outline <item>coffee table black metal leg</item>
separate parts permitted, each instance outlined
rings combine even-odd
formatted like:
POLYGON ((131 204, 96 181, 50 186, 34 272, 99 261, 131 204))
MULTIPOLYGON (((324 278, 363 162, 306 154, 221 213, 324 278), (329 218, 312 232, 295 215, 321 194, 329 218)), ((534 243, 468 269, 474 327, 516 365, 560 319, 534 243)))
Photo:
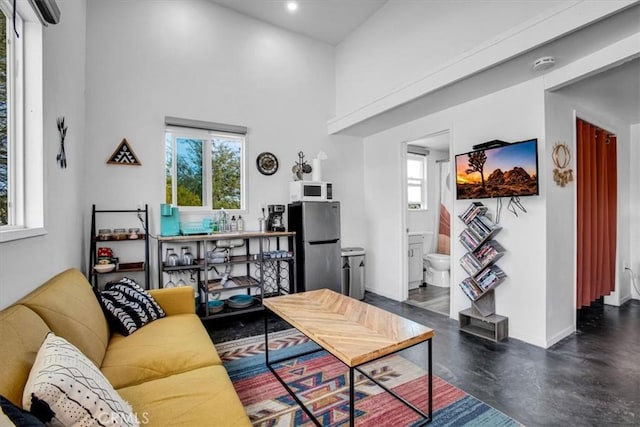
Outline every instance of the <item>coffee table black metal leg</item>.
POLYGON ((349 373, 349 396, 350 418, 350 426, 354 427, 355 417, 355 397, 354 388, 355 384, 354 377, 354 368, 350 366, 349 373))
POLYGON ((265 306, 264 311, 264 316, 265 336, 265 360, 267 367, 269 364, 269 355, 268 334, 268 310, 265 306))
POLYGON ((288 360, 314 353, 324 351, 324 350, 320 348, 304 352, 296 355, 292 357, 288 357, 277 359, 272 362, 269 359, 268 329, 268 310, 265 306, 264 314, 265 313, 264 319, 265 329, 265 364, 275 377, 297 403, 315 425, 319 427, 323 427, 321 424, 313 414, 297 396, 293 390, 288 385, 278 374, 273 366, 275 364, 281 363, 288 360))
POLYGON ((430 339, 427 341, 428 345, 428 394, 429 392, 428 401, 428 409, 429 421, 433 420, 432 415, 433 389, 432 370, 432 340, 430 339))

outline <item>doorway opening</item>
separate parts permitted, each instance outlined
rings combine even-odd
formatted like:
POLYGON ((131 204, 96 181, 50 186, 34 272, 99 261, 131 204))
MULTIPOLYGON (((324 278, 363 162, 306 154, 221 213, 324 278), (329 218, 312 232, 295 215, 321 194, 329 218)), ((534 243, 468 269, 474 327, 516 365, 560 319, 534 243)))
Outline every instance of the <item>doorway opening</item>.
POLYGON ((450 134, 447 130, 406 143, 406 167, 407 199, 406 214, 408 253, 408 292, 405 302, 415 306, 449 316, 451 304, 450 293, 450 214, 453 200, 450 159, 450 134), (419 191, 418 183, 422 178, 422 187, 419 191))

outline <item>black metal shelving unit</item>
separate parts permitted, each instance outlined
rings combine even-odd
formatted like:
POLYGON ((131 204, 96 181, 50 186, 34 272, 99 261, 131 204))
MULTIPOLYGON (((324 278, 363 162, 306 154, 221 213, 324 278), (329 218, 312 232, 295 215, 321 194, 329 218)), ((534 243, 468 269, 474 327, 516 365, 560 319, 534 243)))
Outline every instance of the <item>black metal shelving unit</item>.
POLYGON ((99 287, 100 278, 111 276, 140 272, 144 273, 144 282, 143 287, 148 290, 150 286, 149 253, 149 237, 144 229, 148 223, 148 216, 149 212, 148 205, 145 204, 144 209, 119 210, 107 209, 96 209, 95 203, 92 207, 89 265, 87 271, 87 276, 94 287, 99 287), (99 238, 96 218, 102 214, 130 214, 133 218, 132 225, 137 224, 142 215, 144 223, 143 232, 139 234, 137 239, 122 238, 99 238), (108 245, 142 244, 144 248, 144 261, 126 262, 120 259, 119 267, 109 272, 103 273, 97 272, 94 268, 97 262, 97 252, 99 247, 108 245))

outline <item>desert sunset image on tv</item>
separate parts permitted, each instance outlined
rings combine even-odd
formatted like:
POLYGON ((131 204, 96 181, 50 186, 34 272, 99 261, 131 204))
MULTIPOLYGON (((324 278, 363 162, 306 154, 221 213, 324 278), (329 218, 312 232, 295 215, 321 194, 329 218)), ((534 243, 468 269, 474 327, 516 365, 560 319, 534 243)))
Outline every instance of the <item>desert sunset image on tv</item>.
POLYGON ((537 139, 497 147, 456 155, 456 185, 457 199, 467 199, 537 195, 538 191, 537 166, 537 139))

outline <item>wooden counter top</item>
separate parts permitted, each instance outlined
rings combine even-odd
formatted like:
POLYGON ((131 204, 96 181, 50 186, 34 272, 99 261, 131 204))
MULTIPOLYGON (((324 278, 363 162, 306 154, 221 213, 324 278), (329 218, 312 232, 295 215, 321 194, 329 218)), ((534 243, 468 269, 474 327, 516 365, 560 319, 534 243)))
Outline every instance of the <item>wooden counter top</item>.
POLYGON ((244 239, 262 237, 266 238, 273 237, 278 237, 295 236, 297 232, 291 231, 278 232, 274 231, 263 232, 259 231, 244 231, 240 232, 231 232, 211 234, 193 235, 165 236, 158 236, 158 241, 167 242, 177 241, 182 242, 194 241, 213 240, 244 239))

